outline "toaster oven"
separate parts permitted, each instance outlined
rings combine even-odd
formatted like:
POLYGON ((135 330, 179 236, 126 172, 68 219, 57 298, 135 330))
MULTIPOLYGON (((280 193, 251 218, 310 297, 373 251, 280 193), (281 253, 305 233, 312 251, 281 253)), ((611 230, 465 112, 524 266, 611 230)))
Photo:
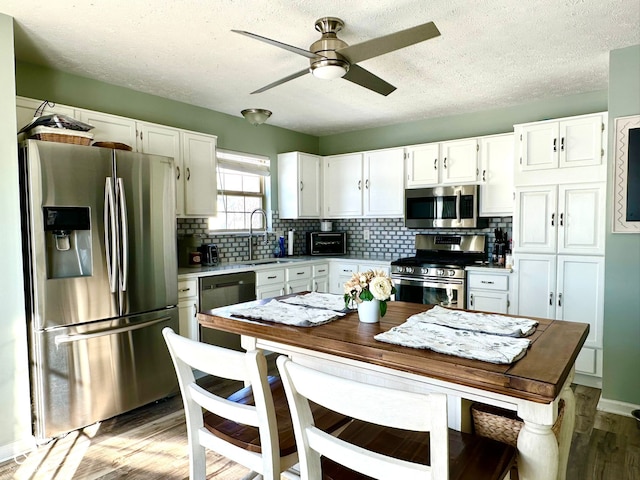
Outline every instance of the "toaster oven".
POLYGON ((307 251, 309 255, 345 255, 347 248, 347 236, 346 232, 308 232, 306 237, 307 245, 307 251))

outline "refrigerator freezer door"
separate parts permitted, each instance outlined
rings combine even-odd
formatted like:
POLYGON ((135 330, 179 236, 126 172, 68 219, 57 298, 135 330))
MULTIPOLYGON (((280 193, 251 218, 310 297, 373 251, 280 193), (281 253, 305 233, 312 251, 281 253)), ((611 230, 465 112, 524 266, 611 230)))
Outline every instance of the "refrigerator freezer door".
POLYGON ((177 392, 177 382, 169 354, 161 333, 162 329, 168 326, 178 331, 178 308, 174 307, 147 314, 43 331, 33 332, 33 355, 38 359, 32 366, 35 436, 41 441, 96 422, 138 407, 177 392))
POLYGON ((115 151, 116 159, 116 196, 120 213, 120 229, 119 233, 121 249, 120 268, 120 288, 122 292, 122 300, 123 314, 132 314, 154 310, 168 306, 177 305, 177 261, 174 170, 172 158, 134 153, 123 151, 115 151))
POLYGON ((118 316, 117 294, 111 294, 105 256, 104 205, 106 179, 114 173, 111 150, 59 143, 29 140, 27 150, 21 150, 23 192, 22 196, 25 248, 25 266, 30 283, 26 286, 32 318, 32 327, 36 330, 70 324, 76 324, 118 316), (89 227, 84 226, 79 212, 88 213, 89 227))

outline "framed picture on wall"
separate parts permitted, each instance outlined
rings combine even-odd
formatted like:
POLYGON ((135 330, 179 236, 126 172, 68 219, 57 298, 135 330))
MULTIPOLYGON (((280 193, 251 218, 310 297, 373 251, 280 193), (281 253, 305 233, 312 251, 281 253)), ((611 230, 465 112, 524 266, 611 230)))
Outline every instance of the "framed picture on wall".
POLYGON ((613 223, 613 233, 640 233, 640 115, 615 118, 615 145, 613 154, 615 162, 614 182, 613 223))

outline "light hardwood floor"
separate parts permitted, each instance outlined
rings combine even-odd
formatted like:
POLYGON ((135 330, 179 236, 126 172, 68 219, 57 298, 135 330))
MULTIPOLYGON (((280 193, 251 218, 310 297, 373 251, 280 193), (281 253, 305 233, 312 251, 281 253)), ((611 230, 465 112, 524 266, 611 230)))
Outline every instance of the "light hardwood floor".
MULTIPOLYGON (((177 396, 130 412, 75 432, 42 446, 27 456, 0 464, 0 479, 39 480, 87 480, 188 479, 188 458, 186 434, 181 398, 177 396)), ((636 428, 634 419, 595 411, 601 390, 575 385, 577 416, 566 480, 640 480, 640 429, 636 428)), ((207 470, 209 479, 228 480, 241 478, 249 471, 209 451, 207 470)), ((215 388, 230 393, 241 386, 234 382, 219 382, 215 388)))

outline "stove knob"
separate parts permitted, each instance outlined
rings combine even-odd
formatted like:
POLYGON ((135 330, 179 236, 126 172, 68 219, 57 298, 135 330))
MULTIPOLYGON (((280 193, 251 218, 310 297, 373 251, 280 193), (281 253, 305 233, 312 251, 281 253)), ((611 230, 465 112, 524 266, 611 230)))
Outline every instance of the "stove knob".
POLYGON ((449 276, 451 277, 455 276, 456 272, 453 270, 449 270, 448 273, 449 276))
POLYGON ((408 273, 413 273, 413 267, 405 267, 405 272, 408 273))
POLYGON ((427 275, 429 271, 428 268, 422 268, 421 270, 421 274, 423 275, 427 275))
POLYGON ((440 276, 444 276, 445 273, 443 269, 438 269, 437 271, 437 275, 440 276))

